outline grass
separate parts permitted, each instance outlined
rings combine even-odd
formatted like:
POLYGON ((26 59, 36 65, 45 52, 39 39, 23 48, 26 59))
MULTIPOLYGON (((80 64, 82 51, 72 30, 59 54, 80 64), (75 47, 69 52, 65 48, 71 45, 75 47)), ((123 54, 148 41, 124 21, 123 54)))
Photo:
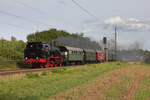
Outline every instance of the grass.
MULTIPOLYGON (((28 78, 38 78, 39 76, 39 74, 37 73, 27 73, 26 76, 28 78)), ((44 75, 43 73, 42 75, 44 75)))
POLYGON ((142 62, 141 65, 150 67, 150 64, 149 64, 142 62))
POLYGON ((120 82, 112 84, 112 86, 106 91, 104 91, 104 95, 106 95, 105 98, 107 100, 121 100, 121 99, 123 96, 128 94, 128 92, 132 85, 133 81, 132 79, 134 79, 130 77, 132 76, 125 75, 121 75, 120 78, 120 82))
MULTIPOLYGON (((116 63, 114 62, 110 63, 96 64, 89 64, 84 67, 80 67, 71 69, 64 69, 54 70, 53 72, 49 72, 43 75, 41 74, 40 76, 36 77, 28 78, 30 77, 24 77, 20 79, 16 80, 1 81, 0 84, 0 100, 45 100, 49 98, 49 97, 57 94, 62 91, 64 91, 71 88, 84 83, 98 76, 107 72, 117 70, 129 65, 128 63, 122 62, 124 63, 118 62, 116 63)), ((35 75, 30 75, 33 76, 35 75)))
POLYGON ((137 90, 139 91, 137 91, 135 96, 135 100, 149 100, 150 98, 150 76, 148 77, 143 77, 143 80, 142 78, 140 89, 137 90))

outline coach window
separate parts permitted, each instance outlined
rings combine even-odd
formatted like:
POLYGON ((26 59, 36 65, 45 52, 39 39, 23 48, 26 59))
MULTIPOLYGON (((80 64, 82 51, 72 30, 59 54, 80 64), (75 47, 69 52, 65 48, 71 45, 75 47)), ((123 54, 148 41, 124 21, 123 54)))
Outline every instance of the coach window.
POLYGON ((72 54, 74 52, 70 50, 69 53, 70 54, 72 54))

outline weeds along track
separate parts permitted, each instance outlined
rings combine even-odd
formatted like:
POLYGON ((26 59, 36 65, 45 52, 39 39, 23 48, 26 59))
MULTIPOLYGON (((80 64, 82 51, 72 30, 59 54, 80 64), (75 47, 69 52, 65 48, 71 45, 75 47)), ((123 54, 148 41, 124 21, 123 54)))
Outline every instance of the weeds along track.
MULTIPOLYGON (((41 72, 48 71, 52 71, 54 69, 58 69, 69 68, 80 67, 81 65, 74 65, 72 66, 58 67, 48 68, 44 68, 32 69, 28 69, 14 70, 0 70, 0 76, 6 76, 18 74, 23 74, 35 72, 41 72)), ((82 65, 82 66, 83 66, 84 65, 82 65)))

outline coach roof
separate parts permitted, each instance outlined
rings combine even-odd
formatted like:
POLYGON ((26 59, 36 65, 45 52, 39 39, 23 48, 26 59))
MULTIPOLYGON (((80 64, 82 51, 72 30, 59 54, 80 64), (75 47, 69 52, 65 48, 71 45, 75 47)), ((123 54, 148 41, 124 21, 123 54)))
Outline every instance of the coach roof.
POLYGON ((89 52, 97 52, 95 50, 89 49, 84 49, 84 51, 89 52))
POLYGON ((83 49, 79 48, 72 47, 66 46, 65 46, 67 50, 78 51, 83 51, 83 49))

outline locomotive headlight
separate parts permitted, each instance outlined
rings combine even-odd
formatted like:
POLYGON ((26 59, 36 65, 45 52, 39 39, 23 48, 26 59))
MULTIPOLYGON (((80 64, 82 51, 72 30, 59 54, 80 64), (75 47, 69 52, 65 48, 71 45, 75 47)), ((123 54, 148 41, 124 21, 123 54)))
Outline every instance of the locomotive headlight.
POLYGON ((25 57, 26 61, 28 58, 29 57, 25 57))
POLYGON ((65 56, 67 56, 67 52, 65 52, 65 56))
POLYGON ((35 58, 38 59, 38 57, 35 58))

